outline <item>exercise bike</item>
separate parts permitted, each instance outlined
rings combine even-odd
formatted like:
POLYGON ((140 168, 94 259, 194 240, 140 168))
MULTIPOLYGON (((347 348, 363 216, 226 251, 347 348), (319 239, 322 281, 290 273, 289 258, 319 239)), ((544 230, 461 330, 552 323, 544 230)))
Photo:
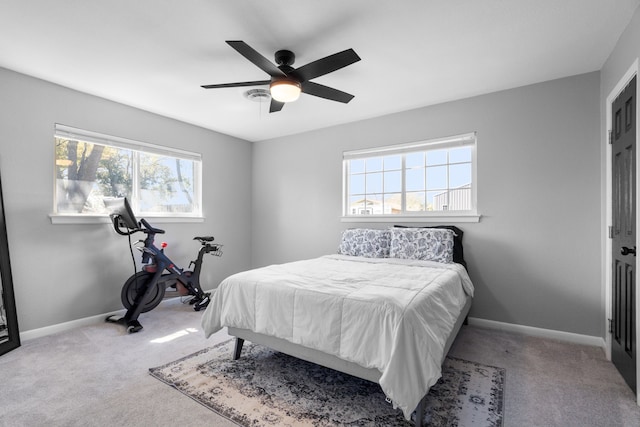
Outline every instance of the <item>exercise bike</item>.
POLYGON ((113 315, 106 317, 107 322, 122 324, 126 327, 128 333, 138 332, 143 328, 138 319, 139 315, 149 311, 158 306, 165 296, 165 292, 169 287, 184 296, 188 295, 192 297, 189 302, 197 312, 207 307, 210 300, 210 293, 203 292, 199 280, 204 254, 210 254, 217 256, 222 256, 221 245, 212 243, 215 237, 210 236, 194 237, 201 245, 196 260, 190 262, 189 267, 194 266, 194 270, 189 270, 180 268, 164 254, 166 243, 162 243, 160 248, 156 247, 154 241, 156 234, 165 234, 164 230, 153 227, 144 219, 137 221, 126 198, 116 198, 103 200, 110 211, 110 216, 116 233, 129 237, 129 241, 132 257, 133 253, 130 235, 140 232, 146 234, 146 238, 135 243, 144 243, 136 248, 142 252, 142 269, 128 278, 122 288, 121 297, 122 302, 127 311, 123 317, 117 318, 113 315))

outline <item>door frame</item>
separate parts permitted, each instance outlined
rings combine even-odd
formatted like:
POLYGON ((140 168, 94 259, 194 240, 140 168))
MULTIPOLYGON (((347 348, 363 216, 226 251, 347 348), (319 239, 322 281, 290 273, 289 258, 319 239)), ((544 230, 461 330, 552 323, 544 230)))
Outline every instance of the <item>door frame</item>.
MULTIPOLYGON (((611 361, 612 345, 612 337, 609 331, 609 321, 612 317, 613 281, 612 280, 612 241, 609 237, 609 227, 612 223, 612 147, 609 143, 609 135, 612 129, 612 103, 634 77, 639 75, 639 58, 636 58, 631 66, 609 94, 606 99, 606 130, 604 136, 604 142, 606 149, 606 175, 605 192, 606 214, 604 220, 604 259, 603 278, 605 298, 605 353, 607 360, 611 361)), ((638 216, 640 212, 640 155, 636 155, 636 162, 636 210, 636 227, 640 226, 640 222, 638 216)), ((640 84, 636 84, 636 144, 640 144, 640 120, 638 96, 640 92, 640 84)), ((636 319, 636 343, 640 343, 640 310, 640 292, 636 292, 636 319)), ((640 352, 638 352, 636 371, 636 384, 640 384, 640 352)), ((636 396, 637 402, 640 406, 640 391, 636 396)), ((636 286, 640 282, 636 276, 636 286)), ((638 258, 636 264, 635 271, 637 271, 638 258)))

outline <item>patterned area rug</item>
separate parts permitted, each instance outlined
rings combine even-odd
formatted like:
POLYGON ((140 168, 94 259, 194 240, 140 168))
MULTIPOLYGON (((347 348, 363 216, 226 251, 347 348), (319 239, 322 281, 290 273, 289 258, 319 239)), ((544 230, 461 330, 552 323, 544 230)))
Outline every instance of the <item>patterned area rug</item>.
MULTIPOLYGON (((394 410, 378 384, 357 378, 298 359, 246 341, 240 359, 232 361, 233 339, 164 365, 149 370, 152 375, 219 414, 243 426, 410 426, 399 410, 394 410)), ((431 426, 502 426, 505 370, 460 359, 447 357, 443 369, 443 377, 429 391, 425 423, 431 426)))

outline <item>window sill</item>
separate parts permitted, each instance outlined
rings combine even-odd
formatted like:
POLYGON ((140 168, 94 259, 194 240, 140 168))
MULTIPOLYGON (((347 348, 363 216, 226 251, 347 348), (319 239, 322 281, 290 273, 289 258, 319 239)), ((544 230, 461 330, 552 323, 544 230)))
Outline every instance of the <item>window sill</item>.
POLYGON ((455 214, 442 214, 425 216, 411 215, 372 215, 350 216, 341 216, 341 222, 352 223, 431 223, 475 223, 480 222, 481 214, 455 214))
MULTIPOLYGON (((101 223, 111 224, 111 219, 105 215, 80 215, 58 214, 50 214, 49 216, 52 224, 103 224, 101 223)), ((199 223, 204 222, 205 218, 201 216, 187 217, 178 217, 154 216, 146 215, 144 218, 151 222, 156 224, 160 223, 199 223)))

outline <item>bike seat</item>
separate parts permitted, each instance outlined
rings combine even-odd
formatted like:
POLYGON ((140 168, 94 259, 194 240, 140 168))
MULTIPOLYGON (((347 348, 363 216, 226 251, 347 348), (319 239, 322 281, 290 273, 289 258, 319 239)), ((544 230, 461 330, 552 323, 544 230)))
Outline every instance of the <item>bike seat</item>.
POLYGON ((212 236, 203 236, 199 237, 194 237, 194 240, 197 240, 203 243, 206 242, 210 242, 214 241, 214 237, 212 236))

